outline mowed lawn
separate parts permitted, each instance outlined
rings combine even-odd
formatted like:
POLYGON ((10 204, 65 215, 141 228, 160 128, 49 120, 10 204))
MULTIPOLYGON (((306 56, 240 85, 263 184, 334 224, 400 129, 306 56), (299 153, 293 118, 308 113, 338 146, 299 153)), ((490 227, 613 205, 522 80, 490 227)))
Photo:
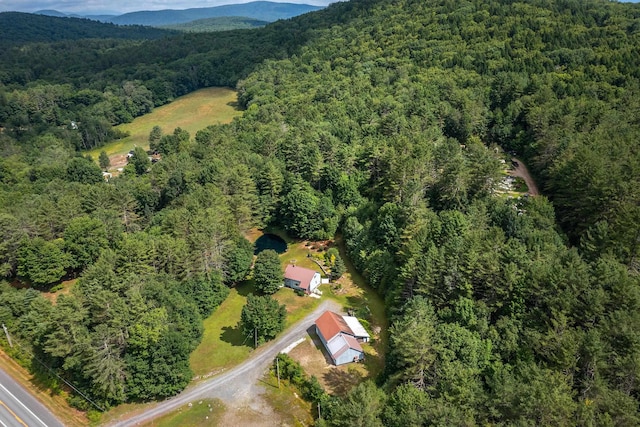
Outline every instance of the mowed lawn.
POLYGON ((220 425, 220 421, 225 411, 225 406, 221 401, 216 400, 205 399, 191 402, 191 406, 185 405, 174 411, 150 422, 144 425, 146 427, 199 427, 209 426, 214 427, 220 425))
POLYGON ((253 345, 252 340, 244 336, 238 325, 241 315, 242 309, 246 302, 246 296, 253 291, 253 283, 248 281, 231 290, 229 296, 211 316, 204 320, 204 332, 202 340, 198 347, 192 353, 190 359, 191 367, 196 377, 200 377, 219 372, 223 369, 232 367, 248 357, 253 345))
POLYGON ((228 123, 232 121, 234 117, 238 116, 242 113, 237 107, 237 98, 236 91, 230 88, 214 87, 199 90, 176 99, 172 102, 154 109, 151 113, 136 118, 133 122, 116 126, 117 129, 131 134, 127 137, 87 152, 92 158, 97 159, 101 151, 106 151, 107 155, 125 154, 136 146, 148 149, 148 136, 155 125, 161 126, 163 134, 171 134, 175 128, 179 127, 188 131, 193 137, 197 131, 211 125, 228 123))

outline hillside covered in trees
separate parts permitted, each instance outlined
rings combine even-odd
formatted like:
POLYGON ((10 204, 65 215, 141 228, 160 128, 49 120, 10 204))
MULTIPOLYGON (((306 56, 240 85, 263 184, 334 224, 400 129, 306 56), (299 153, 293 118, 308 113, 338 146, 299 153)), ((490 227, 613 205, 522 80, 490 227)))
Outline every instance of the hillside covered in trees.
POLYGON ((53 305, 33 289, 0 288, 0 317, 37 355, 74 380, 103 405, 158 398, 177 393, 189 380, 188 355, 201 336, 202 320, 224 297, 226 288, 245 276, 249 251, 241 233, 254 225, 277 224, 296 237, 321 240, 342 232, 351 261, 385 299, 392 319, 386 370, 376 383, 364 382, 345 397, 321 396, 324 425, 638 425, 640 390, 640 152, 640 7, 592 0, 484 1, 355 0, 260 29, 212 34, 179 35, 163 41, 131 42, 103 41, 23 46, 0 53, 0 274, 44 289, 69 276, 80 277, 72 292, 53 305), (208 127, 194 136, 165 128, 161 141, 162 160, 148 169, 132 167, 111 183, 103 183, 98 166, 75 151, 107 142, 111 127, 201 86, 236 85, 245 114, 230 125, 208 127), (502 168, 498 147, 525 157, 545 196, 511 199, 497 194, 502 168), (77 60, 50 61, 61 50, 77 60), (78 130, 66 124, 77 119, 78 130))
POLYGON ((3 30, 0 34, 0 46, 39 42, 50 42, 66 40, 95 39, 127 39, 131 40, 156 39, 169 36, 172 32, 154 28, 150 28, 139 25, 117 25, 110 23, 101 23, 87 19, 72 17, 56 17, 16 12, 0 12, 0 26, 3 30))

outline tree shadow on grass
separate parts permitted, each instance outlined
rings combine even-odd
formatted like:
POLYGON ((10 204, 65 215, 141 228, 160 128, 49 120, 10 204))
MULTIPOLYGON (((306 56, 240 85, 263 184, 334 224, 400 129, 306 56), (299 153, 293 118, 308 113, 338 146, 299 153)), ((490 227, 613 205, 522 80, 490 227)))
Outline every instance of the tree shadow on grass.
POLYGON ((54 396, 59 394, 63 391, 58 380, 52 376, 50 372, 42 366, 40 361, 33 356, 31 360, 33 376, 30 381, 40 392, 54 396))
POLYGON ((246 280, 237 285, 236 288, 237 293, 242 296, 247 296, 250 294, 256 294, 255 283, 253 279, 249 280, 246 280))
POLYGON ((241 346, 253 344, 248 337, 244 335, 242 329, 238 326, 234 327, 226 326, 222 328, 223 331, 220 337, 222 341, 226 342, 234 346, 241 346))
POLYGON ((336 367, 334 367, 322 376, 326 383, 333 391, 334 395, 342 396, 346 395, 352 388, 363 381, 364 377, 362 373, 354 369, 343 370, 336 367))

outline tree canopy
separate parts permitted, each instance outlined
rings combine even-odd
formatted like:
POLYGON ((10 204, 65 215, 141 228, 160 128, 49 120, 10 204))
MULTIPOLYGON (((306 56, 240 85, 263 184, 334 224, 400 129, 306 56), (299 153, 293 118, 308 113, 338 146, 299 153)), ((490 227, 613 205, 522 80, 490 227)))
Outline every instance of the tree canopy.
POLYGON ((284 276, 279 257, 276 251, 269 249, 260 252, 256 258, 253 271, 253 278, 257 289, 263 293, 269 295, 273 294, 284 284, 284 276))
MULTIPOLYGON (((356 412, 371 425, 401 425, 403 418, 416 425, 637 425, 640 390, 636 361, 640 359, 640 285, 638 257, 640 229, 640 124, 640 10, 637 5, 590 0, 484 1, 355 0, 335 3, 324 10, 253 30, 179 35, 160 41, 89 40, 15 46, 0 51, 0 275, 43 290, 68 277, 80 278, 70 293, 51 303, 34 290, 0 285, 0 319, 42 359, 105 405, 167 397, 180 391, 190 379, 188 356, 200 338, 203 318, 225 297, 225 287, 247 277, 252 250, 242 236, 253 227, 276 226, 301 239, 327 239, 340 232, 350 262, 385 300, 391 323, 385 369, 376 383, 364 383, 335 404, 335 425, 350 425, 356 412), (212 85, 235 85, 243 115, 228 125, 213 125, 192 135, 179 128, 170 133, 154 132, 152 140, 163 160, 105 182, 98 165, 76 153, 122 136, 112 128, 194 89, 212 85), (514 154, 528 165, 544 195, 509 198, 500 185, 514 154)), ((272 298, 252 296, 243 320, 247 333, 258 330, 261 341, 273 338, 282 327, 283 309, 272 298)))

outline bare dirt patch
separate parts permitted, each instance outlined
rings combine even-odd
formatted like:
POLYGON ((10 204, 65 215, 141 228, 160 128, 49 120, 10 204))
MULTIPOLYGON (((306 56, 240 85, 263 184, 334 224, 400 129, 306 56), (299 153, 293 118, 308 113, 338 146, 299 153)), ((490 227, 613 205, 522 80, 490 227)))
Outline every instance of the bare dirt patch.
POLYGON ((128 163, 128 159, 126 155, 127 154, 117 154, 109 157, 110 161, 110 165, 109 170, 117 170, 121 168, 124 168, 128 163))
POLYGON ((50 301, 55 305, 60 295, 68 295, 73 287, 77 281, 77 279, 71 279, 73 280, 63 281, 62 284, 62 288, 54 292, 42 292, 42 296, 50 301))
POLYGON ((237 426, 260 427, 270 427, 276 425, 287 425, 282 423, 282 417, 274 411, 262 396, 257 396, 251 400, 249 404, 245 404, 234 407, 229 407, 220 420, 219 426, 237 426))
POLYGON ((289 355, 300 364, 308 375, 316 377, 326 391, 331 394, 342 396, 366 378, 367 374, 365 367, 361 364, 349 364, 338 366, 334 365, 315 332, 309 331, 309 338, 294 348, 289 355))
POLYGON ((244 237, 252 243, 254 243, 258 238, 264 234, 264 231, 258 228, 252 228, 244 233, 244 237))

